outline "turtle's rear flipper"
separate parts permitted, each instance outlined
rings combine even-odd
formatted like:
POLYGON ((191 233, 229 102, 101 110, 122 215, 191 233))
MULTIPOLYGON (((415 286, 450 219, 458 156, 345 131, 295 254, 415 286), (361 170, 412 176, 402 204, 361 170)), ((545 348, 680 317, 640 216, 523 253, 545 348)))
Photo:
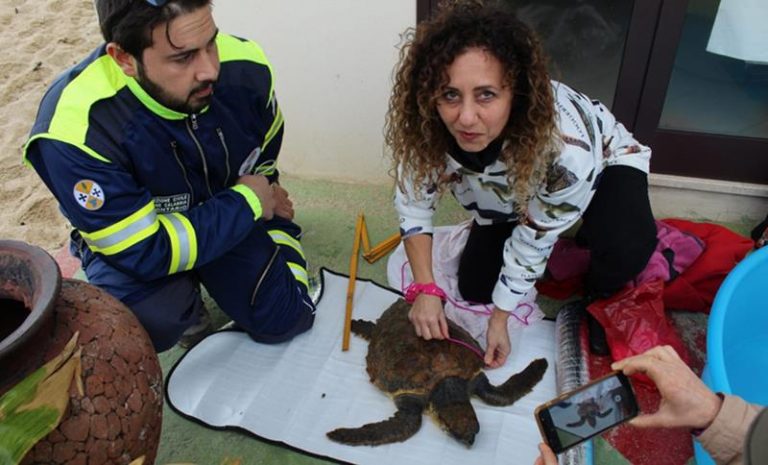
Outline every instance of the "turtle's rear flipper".
POLYGON ((375 423, 370 423, 358 428, 341 428, 328 432, 327 436, 334 441, 349 445, 367 445, 371 446, 404 441, 411 437, 420 429, 424 404, 423 399, 409 395, 402 395, 394 398, 398 409, 394 416, 386 420, 375 423))
POLYGON ((351 323, 351 331, 355 334, 369 341, 370 341, 372 332, 375 327, 375 323, 370 321, 362 320, 352 320, 351 323))
POLYGON ((512 376, 504 383, 498 386, 491 385, 485 374, 481 372, 472 380, 472 387, 471 391, 488 404, 493 405, 502 406, 511 405, 519 399, 529 393, 533 388, 542 378, 548 366, 546 359, 537 359, 532 362, 522 371, 512 376))

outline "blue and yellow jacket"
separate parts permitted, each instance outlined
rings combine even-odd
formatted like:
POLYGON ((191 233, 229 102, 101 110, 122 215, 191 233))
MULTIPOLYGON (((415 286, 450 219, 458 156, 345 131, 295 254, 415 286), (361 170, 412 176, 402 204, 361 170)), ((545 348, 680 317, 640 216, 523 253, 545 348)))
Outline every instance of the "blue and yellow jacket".
POLYGON ((283 132, 283 118, 275 98, 271 67, 258 44, 219 33, 217 41, 221 67, 211 104, 198 114, 187 115, 166 108, 149 96, 134 79, 125 75, 102 46, 83 61, 55 80, 43 99, 24 154, 60 203, 60 208, 87 245, 86 254, 95 253, 116 268, 140 281, 149 281, 201 266, 220 256, 247 236, 262 214, 259 200, 249 188, 234 184, 241 173, 265 174, 273 182, 278 174, 275 167, 283 132))

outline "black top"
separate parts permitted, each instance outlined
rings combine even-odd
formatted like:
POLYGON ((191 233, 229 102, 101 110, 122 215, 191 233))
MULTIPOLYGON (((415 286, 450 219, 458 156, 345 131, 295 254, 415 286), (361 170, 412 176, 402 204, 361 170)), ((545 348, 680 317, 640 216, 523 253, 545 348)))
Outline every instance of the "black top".
POLYGON ((465 151, 459 147, 455 140, 453 140, 448 152, 450 156, 464 167, 478 173, 482 173, 486 167, 495 162, 499 157, 503 143, 503 139, 497 138, 484 149, 478 152, 471 152, 465 151))

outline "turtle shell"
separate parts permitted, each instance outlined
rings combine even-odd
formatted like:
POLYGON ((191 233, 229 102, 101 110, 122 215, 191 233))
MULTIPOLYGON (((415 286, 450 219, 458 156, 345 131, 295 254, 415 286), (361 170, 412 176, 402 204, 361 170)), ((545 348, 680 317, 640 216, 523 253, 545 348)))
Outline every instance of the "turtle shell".
MULTIPOLYGON (((483 360, 467 347, 444 340, 425 340, 417 336, 408 317, 410 306, 401 299, 396 302, 381 315, 371 333, 367 357, 367 371, 373 384, 385 392, 394 393, 410 392, 414 394, 427 395, 439 382, 447 377, 457 377, 470 380, 484 367, 483 360)), ((464 330, 449 320, 449 331, 451 338, 456 339, 482 350, 475 340, 464 330)))

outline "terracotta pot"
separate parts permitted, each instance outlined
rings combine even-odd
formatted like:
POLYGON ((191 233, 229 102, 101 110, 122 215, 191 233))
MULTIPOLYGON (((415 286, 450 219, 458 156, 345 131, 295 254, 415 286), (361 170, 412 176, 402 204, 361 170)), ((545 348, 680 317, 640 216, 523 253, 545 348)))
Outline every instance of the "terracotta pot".
POLYGON ((162 412, 162 372, 149 337, 129 309, 101 289, 81 281, 61 279, 56 262, 42 250, 20 242, 0 241, 0 315, 0 328, 9 327, 8 323, 16 322, 16 328, 0 334, 5 337, 0 341, 0 394, 24 376, 60 352, 74 333, 79 330, 79 343, 82 348, 82 379, 86 394, 80 398, 74 387, 70 392, 70 405, 59 427, 37 444, 24 459, 23 464, 99 465, 104 464, 129 464, 131 460, 144 455, 148 465, 154 464, 160 435, 162 412), (19 321, 25 311, 26 319, 19 321))
POLYGON ((4 392, 42 364, 44 353, 41 349, 49 344, 53 329, 53 311, 56 297, 59 293, 61 280, 59 270, 55 261, 42 250, 17 241, 0 241, 0 392, 4 392))

